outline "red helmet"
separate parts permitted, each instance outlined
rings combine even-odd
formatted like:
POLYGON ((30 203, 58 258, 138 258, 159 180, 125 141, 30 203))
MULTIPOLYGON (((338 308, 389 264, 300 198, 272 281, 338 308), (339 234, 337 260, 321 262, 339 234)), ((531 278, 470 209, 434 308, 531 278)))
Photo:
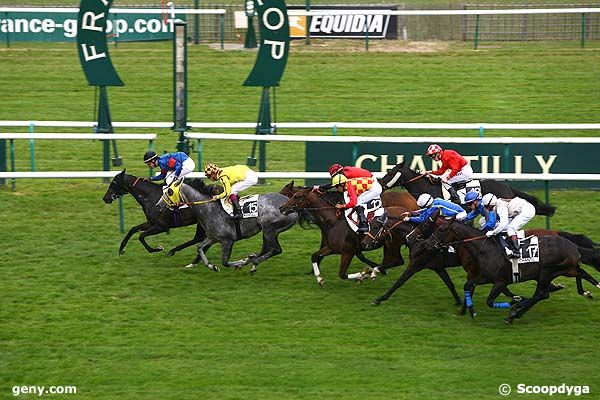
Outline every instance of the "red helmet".
POLYGON ((331 166, 329 169, 330 176, 332 176, 332 177, 336 174, 340 173, 342 171, 343 167, 342 165, 336 163, 336 164, 331 165, 331 166))
POLYGON ((439 145, 435 144, 431 144, 428 148, 426 154, 426 155, 431 156, 434 154, 442 152, 443 150, 439 145))

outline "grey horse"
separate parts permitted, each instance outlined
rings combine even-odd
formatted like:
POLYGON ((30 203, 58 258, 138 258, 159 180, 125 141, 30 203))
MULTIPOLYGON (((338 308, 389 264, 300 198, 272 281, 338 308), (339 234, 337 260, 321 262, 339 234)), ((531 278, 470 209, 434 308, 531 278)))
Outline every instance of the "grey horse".
POLYGON ((239 220, 239 236, 236 228, 236 224, 232 217, 224 211, 219 201, 210 201, 212 196, 209 189, 199 191, 189 185, 183 184, 180 191, 189 203, 198 202, 206 203, 191 206, 205 232, 207 238, 198 244, 198 255, 188 267, 194 267, 201 261, 208 268, 214 271, 219 271, 218 267, 209 261, 204 251, 217 242, 221 244, 222 264, 227 267, 240 268, 245 265, 252 263, 251 273, 256 272, 257 265, 269 258, 282 253, 278 238, 279 234, 291 228, 298 220, 298 214, 284 215, 278 210, 289 198, 279 193, 269 193, 260 195, 258 199, 258 217, 239 220), (230 261, 231 254, 234 242, 257 235, 262 229, 263 235, 263 245, 260 254, 250 254, 246 258, 235 261, 230 261))

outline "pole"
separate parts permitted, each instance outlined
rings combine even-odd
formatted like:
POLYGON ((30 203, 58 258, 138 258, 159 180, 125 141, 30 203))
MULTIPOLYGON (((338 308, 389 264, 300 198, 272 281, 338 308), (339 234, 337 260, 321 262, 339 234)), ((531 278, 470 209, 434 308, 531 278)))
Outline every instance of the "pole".
MULTIPOLYGON (((310 33, 311 17, 310 16, 306 16, 306 25, 305 30, 306 28, 305 44, 310 46, 311 42, 310 33)), ((308 13, 311 9, 311 1, 309 0, 305 0, 305 8, 308 13)))
MULTIPOLYGON (((271 119, 270 102, 269 92, 270 88, 268 87, 263 87, 259 112, 259 117, 257 125, 257 134, 261 135, 270 134, 272 133, 271 119)), ((259 172, 266 172, 266 141, 260 141, 258 145, 259 149, 259 172)), ((265 180, 261 178, 258 183, 264 184, 265 180)))
POLYGON ((190 151, 189 141, 185 134, 187 127, 187 38, 187 24, 178 20, 175 24, 173 43, 173 121, 173 130, 179 133, 177 145, 177 150, 187 153, 190 151))
POLYGON ((582 13, 581 16, 581 30, 580 47, 583 48, 585 47, 585 43, 586 27, 586 17, 585 13, 582 13))
POLYGON ((368 53, 369 47, 369 15, 366 15, 365 30, 365 49, 368 53))
POLYGON ((222 13, 220 16, 220 46, 221 50, 224 50, 224 16, 222 13))
POLYGON ((480 23, 480 15, 476 15, 476 22, 474 38, 474 50, 477 50, 478 48, 479 33, 480 23))
MULTIPOLYGON (((197 13, 194 17, 194 44, 199 44, 200 42, 200 17, 197 13)), ((198 0, 194 0, 194 8, 199 10, 200 6, 200 1, 198 0)))
MULTIPOLYGON (((6 139, 0 139, 0 172, 5 172, 7 171, 6 148, 6 139)), ((0 186, 7 184, 5 178, 0 178, 0 186)))
MULTIPOLYGON (((10 156, 11 172, 15 172, 15 157, 14 140, 10 138, 10 156)), ((13 193, 15 190, 16 192, 16 179, 12 178, 11 183, 13 193)))
MULTIPOLYGON (((30 155, 31 169, 32 173, 36 171, 35 152, 35 140, 33 139, 29 139, 30 155)), ((35 129, 35 125, 32 123, 30 123, 29 128, 29 133, 33 133, 35 129)))

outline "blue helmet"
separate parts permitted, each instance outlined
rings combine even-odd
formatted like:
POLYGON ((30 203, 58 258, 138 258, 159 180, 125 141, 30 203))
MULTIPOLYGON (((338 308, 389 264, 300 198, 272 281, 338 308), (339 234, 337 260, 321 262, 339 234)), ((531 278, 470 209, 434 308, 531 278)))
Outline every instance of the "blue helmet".
POLYGON ((481 200, 481 194, 475 191, 470 191, 465 195, 464 202, 467 203, 467 204, 477 200, 481 200))

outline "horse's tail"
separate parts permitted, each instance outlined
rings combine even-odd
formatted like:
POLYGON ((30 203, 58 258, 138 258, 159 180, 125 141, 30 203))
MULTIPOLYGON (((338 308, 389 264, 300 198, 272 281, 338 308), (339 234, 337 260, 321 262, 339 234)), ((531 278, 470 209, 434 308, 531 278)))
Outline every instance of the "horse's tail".
POLYGON ((600 244, 597 243, 588 237, 582 234, 575 234, 562 231, 558 231, 558 235, 576 244, 580 247, 588 249, 593 249, 597 248, 600 244))
POLYGON ((593 266, 597 270, 600 272, 600 250, 581 247, 577 247, 581 255, 581 262, 587 265, 593 266))
POLYGON ((511 186, 513 192, 515 196, 523 199, 534 205, 537 215, 549 216, 553 216, 557 208, 547 203, 542 202, 534 196, 528 194, 524 192, 518 190, 511 186))

